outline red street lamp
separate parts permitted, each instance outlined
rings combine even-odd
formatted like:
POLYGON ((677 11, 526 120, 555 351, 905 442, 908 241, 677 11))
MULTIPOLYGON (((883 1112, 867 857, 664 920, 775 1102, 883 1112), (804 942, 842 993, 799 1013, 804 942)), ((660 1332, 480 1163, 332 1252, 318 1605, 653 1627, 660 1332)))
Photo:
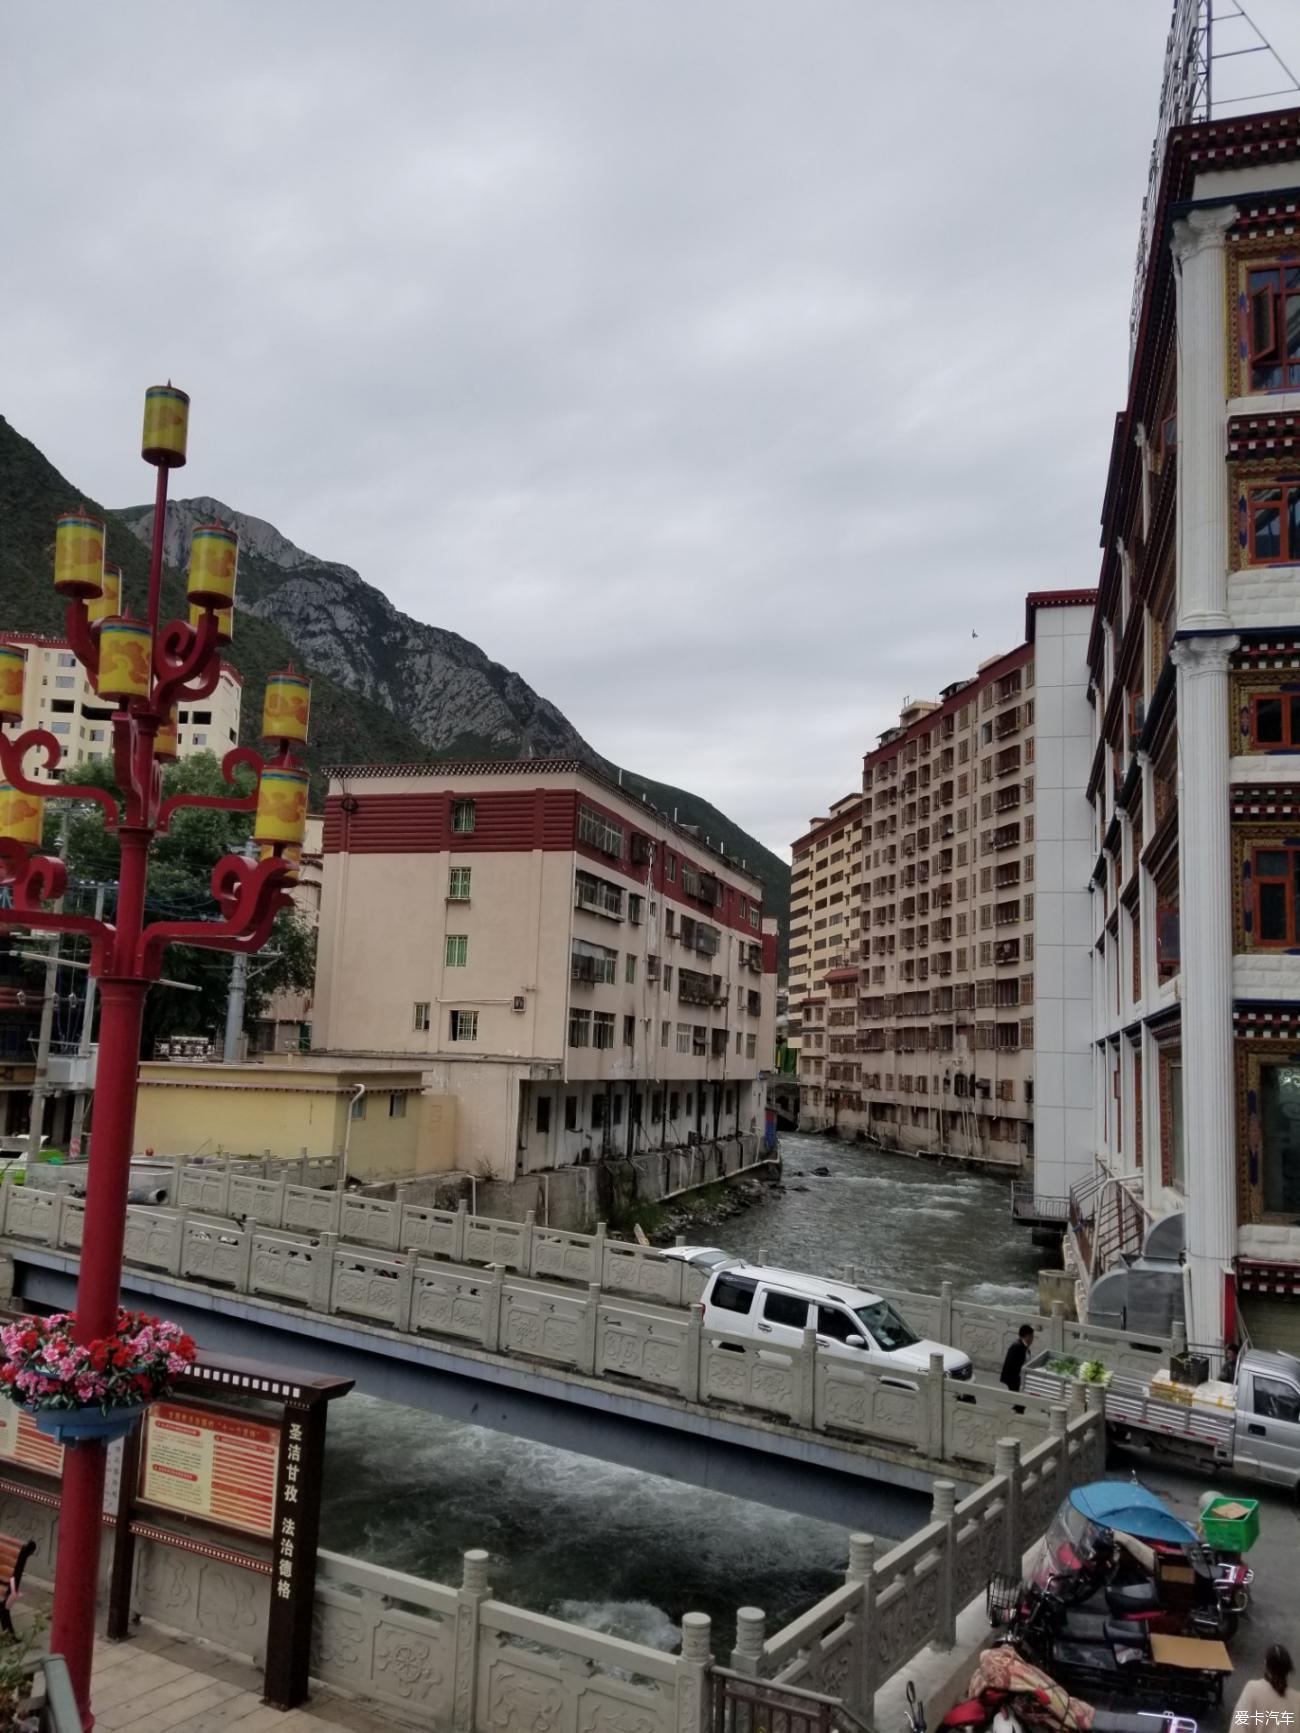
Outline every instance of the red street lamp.
MULTIPOLYGON (((255 769, 258 787, 247 796, 162 795, 163 768, 176 757, 175 706, 207 698, 220 678, 220 646, 230 639, 237 563, 237 534, 219 523, 193 532, 188 583, 189 619, 158 626, 168 470, 185 462, 189 398, 170 385, 147 392, 142 456, 158 467, 147 617, 135 619, 122 606, 120 572, 104 564, 104 524, 82 509, 64 514, 56 529, 54 586, 67 597, 67 637, 100 698, 113 704, 112 735, 116 795, 87 784, 70 788, 25 774, 28 754, 42 755, 46 773, 56 771, 62 755, 57 737, 41 727, 13 736, 0 731, 0 879, 13 887, 0 932, 16 926, 87 937, 101 998, 100 1038, 75 1330, 80 1343, 111 1335, 117 1322, 144 1003, 172 942, 238 952, 255 952, 266 943, 277 911, 289 906, 305 825, 309 774, 291 753, 307 736, 309 685, 292 672, 269 680, 262 735, 279 749, 269 763, 246 747, 225 754, 222 774, 231 788, 239 765, 255 769), (216 863, 211 880, 219 919, 145 923, 146 878, 151 845, 178 810, 189 807, 256 812, 254 833, 262 858, 227 855, 216 863), (119 888, 114 922, 50 909, 66 888, 65 864, 39 852, 45 800, 97 801, 120 843, 119 888)), ((66 1658, 86 1727, 93 1725, 89 1706, 106 1444, 85 1441, 65 1455, 51 1642, 66 1658)), ((22 715, 23 652, 0 645, 0 722, 22 715)))

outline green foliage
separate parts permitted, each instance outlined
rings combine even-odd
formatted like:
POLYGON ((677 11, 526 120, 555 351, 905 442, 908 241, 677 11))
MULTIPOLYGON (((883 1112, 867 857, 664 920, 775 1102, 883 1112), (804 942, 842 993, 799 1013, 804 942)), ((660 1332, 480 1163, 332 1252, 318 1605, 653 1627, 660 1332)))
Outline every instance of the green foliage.
MULTIPOLYGON (((199 808, 179 811, 152 848, 147 886, 147 914, 150 919, 199 919, 218 914, 211 892, 212 872, 223 855, 242 850, 251 832, 251 814, 199 808)), ((176 1034, 217 1034, 223 1030, 232 959, 229 953, 175 944, 166 951, 164 975, 197 988, 195 993, 157 985, 147 1003, 142 1053, 151 1054, 155 1041, 176 1034)), ((315 933, 295 910, 280 913, 264 954, 251 960, 245 1019, 250 1024, 277 991, 309 991, 314 978, 315 933)), ((76 892, 78 908, 93 901, 92 883, 110 886, 105 913, 111 918, 118 865, 117 839, 105 826, 98 807, 79 808, 68 825, 67 855, 70 883, 84 887, 76 892)), ((198 753, 169 768, 164 781, 164 794, 187 793, 222 796, 252 791, 252 772, 239 768, 234 790, 224 780, 219 763, 211 753, 198 753)), ((105 761, 91 761, 68 772, 66 783, 113 788, 112 774, 105 761)), ((47 807, 46 849, 55 849, 61 818, 53 801, 47 807)))

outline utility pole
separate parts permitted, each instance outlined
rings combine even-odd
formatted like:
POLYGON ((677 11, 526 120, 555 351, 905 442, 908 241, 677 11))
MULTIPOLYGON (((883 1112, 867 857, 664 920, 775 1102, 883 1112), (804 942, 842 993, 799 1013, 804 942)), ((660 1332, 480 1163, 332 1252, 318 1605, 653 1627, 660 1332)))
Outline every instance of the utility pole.
MULTIPOLYGON (((233 958, 227 1005, 223 1052, 223 1063, 238 1063, 240 1059, 240 1041, 242 1035, 249 974, 249 960, 246 953, 236 952, 233 958)), ((247 859, 256 859, 258 854, 257 844, 250 839, 245 845, 243 852, 247 859)))
MULTIPOLYGON (((27 1158, 29 1169, 39 1161, 48 1086, 48 1069, 61 946, 61 936, 56 934, 54 949, 46 963, 41 1016, 39 1027, 35 1070, 31 1099, 27 1158)), ((66 858, 69 814, 65 806, 57 852, 61 860, 66 858)), ((63 899, 59 898, 54 906, 57 913, 63 910, 63 899)))
MULTIPOLYGON (((77 1051, 84 1072, 91 1050, 96 990, 96 976, 88 972, 83 1016, 77 1051)), ((75 1093, 70 1143, 80 1148, 86 1110, 91 1090, 84 1080, 75 1093)), ((97 921, 102 920, 105 906, 105 886, 97 885, 94 916, 97 921)))

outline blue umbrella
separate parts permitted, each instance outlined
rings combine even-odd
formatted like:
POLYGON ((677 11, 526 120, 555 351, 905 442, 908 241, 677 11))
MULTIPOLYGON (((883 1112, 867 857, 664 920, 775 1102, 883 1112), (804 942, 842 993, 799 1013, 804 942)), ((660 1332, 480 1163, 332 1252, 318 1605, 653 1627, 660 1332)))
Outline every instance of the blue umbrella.
POLYGON ((1139 1484, 1129 1481, 1104 1481, 1073 1489, 1068 1502, 1088 1519, 1104 1527, 1130 1535, 1139 1540, 1180 1545, 1194 1544, 1198 1538, 1195 1530, 1168 1510, 1158 1497, 1139 1484))

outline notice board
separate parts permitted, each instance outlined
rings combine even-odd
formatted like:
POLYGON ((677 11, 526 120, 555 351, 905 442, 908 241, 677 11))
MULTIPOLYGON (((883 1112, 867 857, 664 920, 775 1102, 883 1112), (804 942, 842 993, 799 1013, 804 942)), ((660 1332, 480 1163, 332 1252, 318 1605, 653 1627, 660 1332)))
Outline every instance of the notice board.
POLYGON ((0 1461, 14 1463, 55 1476, 62 1476, 63 1448, 53 1438, 39 1430, 28 1412, 10 1401, 0 1399, 0 1461))
POLYGON ((245 1533, 270 1538, 274 1531, 275 1496, 282 1437, 280 1425, 233 1412, 172 1402, 158 1402, 147 1413, 141 1444, 138 1495, 141 1501, 245 1533))

